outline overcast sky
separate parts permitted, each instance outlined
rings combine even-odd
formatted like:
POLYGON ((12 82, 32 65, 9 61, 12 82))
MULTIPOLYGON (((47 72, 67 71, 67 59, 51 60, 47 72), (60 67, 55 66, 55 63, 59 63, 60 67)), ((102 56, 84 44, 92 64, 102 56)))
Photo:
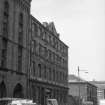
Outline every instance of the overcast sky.
POLYGON ((60 39, 69 46, 69 74, 73 74, 77 75, 77 67, 79 66, 81 70, 86 70, 88 71, 87 75, 85 72, 81 71, 80 74, 81 77, 87 80, 94 80, 92 79, 99 80, 105 80, 105 0, 33 0, 32 2, 31 11, 32 15, 36 18, 41 22, 43 22, 45 21, 49 22, 53 21, 57 30, 58 33, 60 33, 60 39))

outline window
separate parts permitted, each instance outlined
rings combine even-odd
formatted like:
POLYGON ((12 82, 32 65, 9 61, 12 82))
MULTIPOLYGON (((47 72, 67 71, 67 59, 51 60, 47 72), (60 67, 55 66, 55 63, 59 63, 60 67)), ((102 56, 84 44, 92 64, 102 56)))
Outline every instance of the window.
POLYGON ((19 26, 18 30, 19 28, 18 39, 18 43, 22 45, 23 41, 23 14, 21 12, 19 15, 19 26))
POLYGON ((44 67, 44 77, 46 80, 47 77, 47 75, 46 72, 47 74, 46 69, 46 64, 44 67))
POLYGON ((53 62, 53 52, 51 52, 51 62, 53 62))
POLYGON ((3 38, 2 41, 2 47, 3 45, 2 52, 1 63, 1 67, 5 68, 7 63, 7 47, 8 43, 7 39, 3 38))
POLYGON ((32 41, 31 44, 31 52, 33 55, 34 51, 34 41, 32 41))
POLYGON ((42 29, 41 36, 42 40, 45 40, 45 33, 43 27, 42 29))
POLYGON ((31 43, 31 53, 34 55, 36 53, 37 43, 36 45, 36 40, 32 40, 31 43))
POLYGON ((34 36, 38 36, 37 33, 38 35, 38 31, 37 24, 36 23, 32 23, 32 38, 36 37, 34 36))
POLYGON ((51 80, 51 68, 49 68, 49 80, 51 80))
POLYGON ((55 53, 55 63, 57 63, 57 55, 55 53))
POLYGON ((45 47, 43 47, 40 43, 39 46, 39 52, 40 56, 45 57, 45 47))
POLYGON ((53 81, 55 81, 55 70, 53 70, 53 81))
POLYGON ((34 42, 34 53, 36 53, 37 43, 35 39, 34 42))
POLYGON ((38 72, 40 79, 41 77, 41 64, 38 64, 38 71, 39 73, 38 72))
POLYGON ((22 72, 22 47, 20 46, 18 46, 18 72, 22 72))
POLYGON ((42 34, 42 28, 40 27, 38 28, 39 30, 38 36, 41 37, 43 36, 41 36, 42 34))
POLYGON ((39 44, 39 54, 41 57, 42 50, 42 46, 43 45, 39 44))
POLYGON ((50 62, 51 60, 51 52, 52 51, 48 50, 48 58, 50 62))
POLYGON ((51 45, 51 35, 49 35, 49 42, 51 45))
POLYGON ((34 24, 34 28, 35 36, 38 36, 38 29, 37 24, 34 24))
POLYGON ((21 24, 22 26, 23 22, 23 13, 20 13, 19 16, 19 24, 21 24))
POLYGON ((49 35, 46 31, 46 35, 47 43, 49 43, 49 35))
POLYGON ((60 42, 58 42, 58 49, 60 52, 60 42))
POLYGON ((47 41, 47 37, 46 32, 44 29, 43 35, 43 39, 46 41, 47 41))
POLYGON ((34 23, 32 23, 32 39, 34 39, 35 29, 34 23))
POLYGON ((45 55, 44 53, 45 58, 47 58, 47 54, 48 52, 46 47, 44 47, 45 49, 45 55))
POLYGON ((33 76, 35 76, 36 72, 35 60, 34 62, 33 60, 33 76))
POLYGON ((56 81, 58 81, 58 76, 59 78, 58 74, 58 71, 56 71, 56 81))
POLYGON ((5 1, 4 4, 4 9, 7 14, 9 11, 9 5, 7 1, 5 1))
POLYGON ((53 36, 51 36, 51 45, 53 46, 54 45, 53 36))

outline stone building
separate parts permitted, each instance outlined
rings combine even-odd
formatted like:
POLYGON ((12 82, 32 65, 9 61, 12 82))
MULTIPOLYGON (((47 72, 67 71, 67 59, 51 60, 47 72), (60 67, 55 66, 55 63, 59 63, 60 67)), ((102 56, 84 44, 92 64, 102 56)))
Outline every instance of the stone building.
POLYGON ((93 85, 97 86, 97 96, 98 102, 101 100, 105 99, 105 81, 97 81, 93 80, 95 81, 90 81, 90 83, 95 84, 93 85))
POLYGON ((0 97, 6 96, 9 97, 26 97, 27 85, 27 71, 28 66, 27 51, 27 43, 29 26, 30 10, 30 0, 0 0, 0 97))
POLYGON ((60 104, 66 103, 68 91, 68 83, 67 79, 68 75, 68 46, 66 45, 60 40, 59 35, 56 31, 55 27, 53 22, 49 23, 44 22, 43 24, 42 24, 30 14, 30 12, 31 0, 0 0, 0 97, 19 97, 30 98, 40 104, 45 104, 47 98, 56 98, 60 104))
POLYGON ((68 75, 68 47, 60 40, 59 35, 56 31, 55 27, 53 22, 49 23, 44 22, 42 25, 37 19, 35 19, 32 15, 30 18, 31 23, 30 28, 30 44, 30 68, 29 75, 30 73, 28 80, 29 78, 29 89, 30 97, 33 97, 33 101, 34 99, 36 103, 37 102, 41 104, 45 104, 46 102, 46 98, 56 98, 61 105, 65 103, 66 103, 68 91, 68 83, 67 79, 68 75))
POLYGON ((69 75, 68 79, 69 77, 69 95, 71 95, 77 98, 78 98, 83 102, 87 102, 88 101, 93 103, 93 105, 97 105, 97 87, 89 82, 77 77, 74 75, 69 75))

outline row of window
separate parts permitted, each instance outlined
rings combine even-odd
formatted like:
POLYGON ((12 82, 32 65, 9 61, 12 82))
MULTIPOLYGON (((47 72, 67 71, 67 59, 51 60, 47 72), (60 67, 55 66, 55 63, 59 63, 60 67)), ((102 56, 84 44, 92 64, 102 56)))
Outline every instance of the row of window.
POLYGON ((67 82, 67 74, 62 71, 59 71, 45 65, 39 64, 37 65, 35 61, 34 61, 30 64, 32 64, 31 69, 31 75, 34 77, 36 77, 47 80, 54 82, 55 81, 59 83, 63 83, 63 84, 67 82))
MULTIPOLYGON (((2 44, 1 59, 1 67, 6 68, 7 64, 7 56, 8 44, 8 40, 9 26, 9 4, 6 0, 4 3, 4 11, 3 26, 3 33, 2 44)), ((21 72, 22 72, 22 45, 21 47, 23 40, 23 15, 24 14, 20 13, 19 18, 19 26, 18 37, 18 41, 21 45, 18 46, 18 71, 21 72)))
POLYGON ((2 41, 2 45, 3 45, 1 53, 2 57, 1 55, 1 67, 6 68, 7 62, 7 47, 8 43, 7 39, 3 38, 2 41))
POLYGON ((39 27, 36 23, 32 23, 32 39, 35 39, 35 37, 39 37, 43 40, 49 44, 47 45, 50 45, 58 51, 64 56, 67 56, 68 54, 68 48, 60 41, 59 40, 56 36, 53 35, 49 32, 44 29, 41 25, 39 27))
POLYGON ((3 17, 3 33, 4 37, 8 37, 8 33, 9 23, 9 6, 8 2, 4 2, 4 10, 3 14, 4 12, 3 17))
MULTIPOLYGON (((3 30, 2 28, 3 32, 1 33, 3 33, 3 37, 8 38, 9 30, 9 4, 6 0, 4 3, 4 7, 3 18, 3 30)), ((18 25, 19 26, 18 29, 18 42, 21 46, 23 43, 23 33, 24 35, 23 30, 23 24, 24 26, 23 19, 23 13, 20 13, 18 19, 19 20, 18 25)))
POLYGON ((35 40, 33 41, 32 42, 31 48, 32 54, 37 54, 42 57, 49 61, 50 62, 60 65, 62 67, 67 68, 67 60, 66 60, 58 54, 57 54, 54 52, 53 52, 49 49, 41 44, 40 44, 35 40))

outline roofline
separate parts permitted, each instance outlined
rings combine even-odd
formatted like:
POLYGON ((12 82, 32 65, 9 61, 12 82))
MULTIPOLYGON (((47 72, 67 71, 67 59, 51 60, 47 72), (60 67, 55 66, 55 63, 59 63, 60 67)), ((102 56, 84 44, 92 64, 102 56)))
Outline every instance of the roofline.
POLYGON ((91 83, 98 84, 105 84, 105 81, 90 81, 91 83))
POLYGON ((69 48, 69 46, 65 44, 62 40, 59 39, 61 38, 59 38, 55 35, 49 30, 45 27, 44 26, 39 20, 34 17, 35 16, 30 15, 32 19, 33 19, 44 28, 48 31, 53 35, 61 42, 68 48, 69 48))
POLYGON ((67 83, 70 85, 71 84, 88 84, 93 86, 97 88, 99 88, 97 86, 87 81, 82 81, 84 82, 81 81, 79 82, 71 82, 67 83))

